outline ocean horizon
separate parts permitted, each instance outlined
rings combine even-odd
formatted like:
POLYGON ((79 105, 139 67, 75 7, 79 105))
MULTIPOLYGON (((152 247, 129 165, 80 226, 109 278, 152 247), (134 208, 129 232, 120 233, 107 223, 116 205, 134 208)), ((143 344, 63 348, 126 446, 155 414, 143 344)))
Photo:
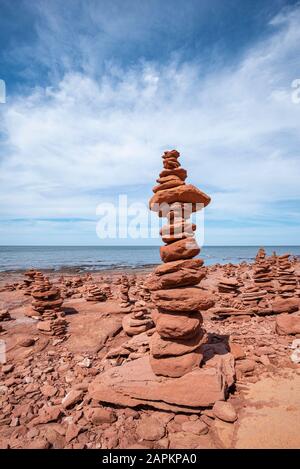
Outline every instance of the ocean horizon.
MULTIPOLYGON (((23 271, 30 268, 45 270, 61 271, 68 270, 75 270, 79 272, 91 271, 95 271, 149 268, 160 263, 159 246, 48 246, 0 246, 0 272, 6 272, 23 271)), ((203 258, 206 265, 221 264, 225 264, 229 263, 236 264, 243 262, 253 262, 256 254, 259 247, 264 247, 268 256, 275 252, 279 255, 287 253, 300 258, 300 246, 272 246, 254 245, 252 246, 204 246, 201 250, 199 257, 203 258)))

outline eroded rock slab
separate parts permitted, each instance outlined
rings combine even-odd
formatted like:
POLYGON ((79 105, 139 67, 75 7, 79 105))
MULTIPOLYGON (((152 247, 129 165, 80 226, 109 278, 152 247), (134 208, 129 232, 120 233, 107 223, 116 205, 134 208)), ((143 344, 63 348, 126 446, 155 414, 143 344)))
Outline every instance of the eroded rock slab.
MULTIPOLYGON (((111 369, 97 376, 95 380, 89 385, 89 396, 97 401, 131 407, 136 407, 142 405, 147 405, 155 408, 176 411, 182 411, 194 413, 205 407, 212 407, 216 401, 224 400, 228 386, 226 376, 220 367, 208 367, 196 369, 179 378, 164 378, 156 376, 151 368, 148 355, 144 357, 128 363, 120 367, 111 369)), ((221 355, 218 359, 222 360, 221 355)))

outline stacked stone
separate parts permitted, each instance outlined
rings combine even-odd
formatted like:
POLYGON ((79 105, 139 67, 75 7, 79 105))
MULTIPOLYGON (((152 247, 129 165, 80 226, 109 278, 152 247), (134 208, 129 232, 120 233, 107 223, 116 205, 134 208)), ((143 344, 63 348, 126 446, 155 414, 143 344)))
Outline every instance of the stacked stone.
POLYGON ((241 286, 240 282, 236 279, 223 277, 224 278, 219 279, 218 284, 218 291, 221 293, 227 293, 236 296, 240 293, 240 286, 241 286))
POLYGON ((122 309, 127 311, 131 309, 131 304, 129 296, 129 292, 130 286, 128 278, 126 275, 122 275, 121 279, 120 296, 120 305, 122 309))
POLYGON ((37 329, 42 333, 46 335, 57 336, 63 336, 66 334, 68 325, 67 321, 61 318, 57 318, 57 316, 54 312, 55 319, 49 319, 41 321, 37 324, 37 329))
POLYGON ((101 287, 102 289, 102 290, 106 296, 107 299, 111 299, 113 298, 113 294, 111 288, 111 287, 108 283, 104 283, 104 285, 103 283, 101 287))
POLYGON ((268 302, 269 298, 274 296, 275 290, 274 281, 273 257, 267 257, 264 249, 260 248, 257 252, 253 266, 253 272, 251 278, 247 279, 246 285, 242 289, 241 295, 239 297, 243 305, 249 307, 253 310, 266 309, 268 306, 268 302))
POLYGON ((148 287, 147 286, 147 281, 146 281, 141 284, 139 292, 141 299, 145 301, 145 302, 148 306, 148 308, 152 308, 151 295, 151 293, 148 287))
POLYGON ((56 287, 53 286, 49 279, 42 274, 38 276, 38 281, 35 277, 35 282, 31 294, 33 299, 32 302, 32 306, 33 310, 34 310, 42 315, 46 312, 44 311, 60 312, 63 301, 60 294, 60 290, 56 287))
POLYGON ((170 377, 180 377, 200 366, 202 358, 201 347, 205 337, 205 332, 202 328, 203 319, 200 311, 211 307, 215 304, 210 297, 196 285, 205 277, 205 270, 201 268, 204 262, 200 259, 192 259, 201 252, 194 237, 196 226, 189 221, 190 214, 209 204, 210 198, 194 186, 185 184, 187 173, 185 169, 181 168, 178 159, 180 154, 175 150, 165 152, 162 157, 164 168, 157 179, 158 185, 153 188, 154 195, 151 199, 149 205, 151 210, 157 212, 159 216, 167 218, 167 224, 163 226, 160 232, 163 240, 166 244, 160 248, 160 253, 163 264, 157 267, 152 275, 148 278, 146 286, 151 292, 152 300, 156 307, 152 312, 152 317, 156 326, 156 331, 151 338, 150 345, 150 363, 155 374, 170 377))
POLYGON ((66 320, 62 318, 64 314, 62 310, 63 299, 59 288, 53 286, 49 279, 39 272, 35 278, 35 282, 31 294, 33 299, 32 302, 32 308, 40 321, 37 325, 37 329, 43 334, 55 336, 62 336, 66 334, 67 326, 68 324, 66 320))
POLYGON ((241 302, 242 300, 243 305, 252 307, 259 306, 263 300, 267 298, 268 291, 255 286, 253 287, 249 286, 244 289, 240 296, 241 302))
POLYGON ((276 276, 278 284, 278 290, 277 292, 281 298, 289 298, 295 296, 296 291, 298 287, 298 279, 295 273, 295 270, 291 261, 290 260, 290 254, 285 254, 277 257, 277 274, 276 276))
POLYGON ((260 289, 265 290, 270 293, 275 293, 275 287, 273 282, 274 278, 273 261, 272 257, 267 258, 264 248, 260 248, 256 256, 255 261, 253 272, 253 281, 260 289))
POLYGON ((266 253, 264 248, 259 248, 259 249, 256 255, 255 259, 255 263, 260 263, 264 261, 265 261, 266 257, 266 253))
POLYGON ((72 279, 72 286, 73 288, 77 288, 83 286, 84 282, 85 281, 81 278, 83 277, 78 276, 73 278, 72 279))
POLYGON ((137 335, 146 331, 154 327, 154 324, 149 311, 146 304, 143 300, 140 299, 135 302, 133 309, 131 313, 124 316, 122 323, 123 328, 127 335, 132 336, 137 335))
POLYGON ((23 291, 24 289, 24 295, 30 296, 34 284, 37 271, 33 269, 30 269, 24 273, 25 279, 24 277, 22 288, 23 291))
POLYGON ((103 288, 98 285, 94 284, 87 286, 86 299, 87 301, 94 302, 103 302, 107 300, 107 295, 103 289, 103 288))

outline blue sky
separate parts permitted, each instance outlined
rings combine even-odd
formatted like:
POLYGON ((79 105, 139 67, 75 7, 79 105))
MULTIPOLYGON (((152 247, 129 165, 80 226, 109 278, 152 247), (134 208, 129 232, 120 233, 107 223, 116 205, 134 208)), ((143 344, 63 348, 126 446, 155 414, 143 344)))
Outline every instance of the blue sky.
POLYGON ((0 244, 102 244, 96 234, 96 208, 99 203, 115 201, 119 193, 128 194, 129 202, 147 202, 161 166, 160 156, 163 150, 175 147, 182 153, 182 165, 188 170, 189 181, 211 195, 212 202, 205 212, 205 241, 206 245, 299 244, 300 222, 300 104, 293 101, 291 83, 300 77, 300 2, 277 0, 207 0, 90 1, 0 0, 0 78, 6 81, 7 103, 0 106, 0 244))

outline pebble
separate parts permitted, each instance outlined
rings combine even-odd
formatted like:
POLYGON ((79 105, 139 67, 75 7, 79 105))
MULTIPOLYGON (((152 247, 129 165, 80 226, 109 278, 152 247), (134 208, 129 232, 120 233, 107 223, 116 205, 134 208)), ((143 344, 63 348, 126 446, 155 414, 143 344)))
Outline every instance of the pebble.
POLYGON ((233 406, 230 402, 221 401, 217 401, 214 405, 212 409, 213 412, 216 417, 223 421, 232 423, 233 422, 237 420, 237 414, 233 406))

